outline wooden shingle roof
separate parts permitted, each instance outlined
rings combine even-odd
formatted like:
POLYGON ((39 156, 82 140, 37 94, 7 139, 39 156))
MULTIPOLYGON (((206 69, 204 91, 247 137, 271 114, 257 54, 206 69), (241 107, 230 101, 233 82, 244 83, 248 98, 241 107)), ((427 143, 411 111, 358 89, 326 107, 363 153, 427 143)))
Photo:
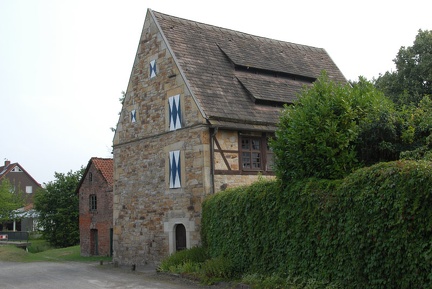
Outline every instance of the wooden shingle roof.
POLYGON ((283 103, 292 103, 303 87, 309 85, 318 78, 322 70, 326 70, 330 79, 340 82, 346 82, 346 79, 324 49, 275 40, 179 18, 149 10, 154 20, 158 26, 180 68, 199 107, 210 124, 217 126, 253 128, 267 130, 273 130, 278 121, 281 108, 283 103))

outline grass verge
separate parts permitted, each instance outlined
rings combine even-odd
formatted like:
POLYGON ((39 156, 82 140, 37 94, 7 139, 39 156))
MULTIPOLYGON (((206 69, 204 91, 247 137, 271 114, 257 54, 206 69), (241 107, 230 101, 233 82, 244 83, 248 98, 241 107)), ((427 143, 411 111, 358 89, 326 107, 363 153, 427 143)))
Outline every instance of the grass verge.
POLYGON ((56 249, 51 249, 36 253, 27 252, 24 250, 16 247, 12 245, 2 245, 0 248, 0 261, 21 262, 28 262, 49 261, 53 262, 60 261, 77 261, 81 262, 92 261, 111 261, 111 257, 104 257, 98 256, 86 257, 80 256, 80 246, 76 246, 64 248, 56 249))

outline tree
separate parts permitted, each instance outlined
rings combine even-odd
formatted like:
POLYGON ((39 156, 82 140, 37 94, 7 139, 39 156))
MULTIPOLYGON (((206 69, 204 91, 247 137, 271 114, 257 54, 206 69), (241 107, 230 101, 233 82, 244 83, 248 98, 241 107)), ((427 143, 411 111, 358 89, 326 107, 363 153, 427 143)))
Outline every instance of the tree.
POLYGON ((84 168, 74 172, 71 171, 66 174, 56 172, 54 181, 47 183, 46 188, 38 191, 35 197, 35 208, 39 213, 39 222, 43 230, 43 235, 48 242, 54 246, 59 247, 68 247, 79 243, 79 200, 76 191, 79 182, 84 172, 84 168))
POLYGON ((270 143, 275 155, 275 170, 278 177, 283 181, 313 177, 328 179, 338 179, 350 173, 356 168, 383 160, 390 160, 398 156, 391 145, 397 137, 395 126, 394 111, 394 104, 372 85, 373 84, 361 77, 357 83, 347 84, 338 84, 330 81, 324 72, 312 87, 303 91, 294 105, 286 106, 282 113, 275 139, 270 143))
POLYGON ((417 106, 402 107, 401 116, 403 120, 402 133, 401 137, 406 147, 401 154, 401 158, 406 159, 417 160, 421 159, 432 160, 432 100, 428 97, 424 97, 417 106))
POLYGON ((427 95, 432 95, 432 31, 424 30, 426 31, 419 30, 412 47, 406 47, 402 46, 397 54, 395 59, 393 60, 396 66, 396 71, 392 72, 387 72, 383 75, 379 76, 374 84, 380 89, 398 105, 416 105, 427 95))
POLYGON ((16 216, 16 209, 23 207, 24 203, 24 194, 20 191, 15 191, 13 187, 7 178, 4 178, 0 183, 0 223, 3 222, 14 220, 16 216))

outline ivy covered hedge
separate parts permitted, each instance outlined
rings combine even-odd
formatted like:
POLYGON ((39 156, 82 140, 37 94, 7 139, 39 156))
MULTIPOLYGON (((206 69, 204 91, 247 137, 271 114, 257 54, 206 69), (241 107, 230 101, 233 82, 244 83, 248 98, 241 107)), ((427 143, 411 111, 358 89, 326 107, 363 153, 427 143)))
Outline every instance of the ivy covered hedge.
POLYGON ((281 275, 300 276, 340 284, 347 288, 432 288, 432 162, 398 161, 380 164, 358 170, 344 179, 335 181, 311 179, 297 182, 283 189, 277 181, 260 181, 249 187, 238 188, 219 193, 208 198, 203 205, 202 235, 204 244, 212 256, 224 256, 231 259, 239 273, 258 273, 262 274, 277 273, 281 275))

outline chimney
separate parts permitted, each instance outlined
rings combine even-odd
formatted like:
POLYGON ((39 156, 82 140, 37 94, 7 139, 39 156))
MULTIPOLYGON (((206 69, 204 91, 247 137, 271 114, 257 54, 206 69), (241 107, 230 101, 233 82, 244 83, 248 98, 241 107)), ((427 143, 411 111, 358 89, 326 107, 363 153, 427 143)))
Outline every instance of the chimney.
POLYGON ((10 161, 9 160, 5 160, 4 166, 7 167, 9 164, 10 166, 10 161))

